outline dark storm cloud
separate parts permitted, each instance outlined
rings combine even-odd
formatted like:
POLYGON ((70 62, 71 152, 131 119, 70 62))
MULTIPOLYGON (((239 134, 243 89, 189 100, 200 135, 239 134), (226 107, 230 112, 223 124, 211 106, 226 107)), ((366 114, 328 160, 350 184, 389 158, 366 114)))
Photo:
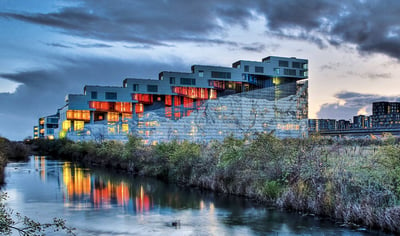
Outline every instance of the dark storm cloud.
POLYGON ((13 73, 4 73, 0 74, 0 78, 10 80, 21 84, 14 93, 0 93, 0 107, 3 112, 0 112, 0 134, 12 139, 22 139, 32 134, 32 127, 39 117, 56 113, 57 109, 65 105, 64 99, 66 94, 82 94, 84 85, 93 85, 122 86, 122 82, 126 77, 130 77, 150 79, 157 79, 159 71, 168 70, 187 71, 190 66, 183 63, 181 59, 177 58, 173 58, 168 61, 171 63, 164 63, 142 60, 144 61, 130 61, 114 59, 84 58, 68 58, 62 57, 57 59, 62 63, 55 69, 43 69, 22 71, 13 73))
POLYGON ((106 1, 84 0, 74 7, 65 7, 53 12, 43 13, 0 12, 0 16, 56 28, 67 34, 106 41, 122 41, 126 42, 153 45, 168 45, 176 41, 189 41, 220 44, 224 41, 224 34, 232 25, 237 25, 247 28, 256 15, 265 17, 266 22, 265 31, 270 34, 281 37, 309 41, 324 49, 328 45, 339 46, 345 43, 354 43, 362 53, 378 52, 400 59, 400 1, 394 0, 379 1, 375 0, 350 1, 312 0, 307 1, 273 0, 250 0, 246 1, 214 0, 193 1, 179 0, 149 1, 106 1))
POLYGON ((322 118, 345 119, 350 119, 357 114, 359 110, 366 107, 368 112, 371 113, 372 105, 373 102, 386 101, 400 101, 400 98, 397 96, 387 96, 372 94, 365 94, 352 92, 343 91, 335 94, 335 98, 342 100, 346 103, 342 104, 336 103, 327 103, 322 105, 320 109, 317 113, 318 118, 322 118))
POLYGON ((242 46, 241 49, 246 51, 257 52, 263 52, 266 48, 265 44, 257 43, 252 43, 254 44, 246 45, 242 46))

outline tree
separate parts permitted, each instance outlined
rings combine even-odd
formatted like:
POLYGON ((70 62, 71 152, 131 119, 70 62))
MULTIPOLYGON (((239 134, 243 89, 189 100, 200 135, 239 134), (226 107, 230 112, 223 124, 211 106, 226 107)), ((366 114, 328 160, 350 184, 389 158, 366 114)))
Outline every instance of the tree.
POLYGON ((75 235, 73 231, 75 228, 66 227, 65 220, 58 218, 53 218, 53 222, 49 223, 40 223, 18 213, 7 207, 4 202, 7 198, 7 194, 3 192, 0 192, 0 235, 10 235, 14 232, 16 232, 20 235, 26 236, 35 235, 44 235, 52 230, 55 232, 62 230, 69 235, 75 235))

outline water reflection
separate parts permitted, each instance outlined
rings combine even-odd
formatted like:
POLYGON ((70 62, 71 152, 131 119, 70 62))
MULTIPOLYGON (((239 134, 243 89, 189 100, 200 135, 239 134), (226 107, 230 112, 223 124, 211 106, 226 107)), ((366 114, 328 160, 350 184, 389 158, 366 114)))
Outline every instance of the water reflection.
POLYGON ((150 235, 156 234, 162 235, 299 235, 353 235, 375 235, 372 233, 353 231, 343 228, 336 227, 332 222, 315 220, 314 218, 285 213, 263 207, 241 198, 201 191, 191 188, 181 188, 172 184, 166 184, 151 178, 141 178, 115 173, 109 171, 84 168, 73 163, 48 160, 41 156, 34 156, 29 163, 12 163, 7 167, 6 190, 11 193, 12 198, 20 200, 10 203, 14 207, 27 214, 37 214, 41 217, 57 216, 60 211, 66 220, 74 227, 78 228, 78 233, 84 235, 107 235, 114 234, 127 235, 131 234, 150 235), (178 231, 170 225, 173 220, 181 220, 181 227, 178 231))

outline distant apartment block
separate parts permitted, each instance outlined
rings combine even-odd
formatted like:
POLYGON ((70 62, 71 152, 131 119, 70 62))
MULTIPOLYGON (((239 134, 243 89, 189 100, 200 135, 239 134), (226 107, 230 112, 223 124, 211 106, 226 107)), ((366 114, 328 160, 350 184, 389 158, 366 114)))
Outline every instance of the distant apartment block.
POLYGON ((34 133, 33 137, 36 138, 43 138, 54 139, 55 137, 55 131, 58 127, 59 117, 58 113, 53 115, 47 116, 39 118, 38 125, 34 126, 34 133))
POLYGON ((315 132, 338 131, 346 131, 368 129, 393 129, 400 128, 400 102, 389 102, 384 101, 380 102, 376 102, 372 103, 372 116, 360 115, 354 116, 352 121, 348 120, 321 119, 309 119, 309 130, 311 133, 315 132))
POLYGON ((68 94, 65 100, 66 104, 58 110, 56 123, 47 123, 54 124, 53 129, 47 136, 40 135, 41 128, 39 120, 39 137, 43 138, 53 134, 55 138, 69 138, 74 140, 123 139, 129 134, 137 135, 143 138, 144 142, 150 144, 174 139, 201 142, 206 142, 214 139, 221 140, 228 135, 242 137, 257 133, 273 132, 277 137, 304 137, 308 135, 307 123, 308 109, 308 61, 304 59, 269 56, 259 62, 241 60, 234 63, 229 67, 202 65, 192 65, 190 72, 178 72, 164 71, 159 73, 158 80, 131 78, 126 78, 123 82, 122 87, 100 86, 85 85, 83 94, 68 94))

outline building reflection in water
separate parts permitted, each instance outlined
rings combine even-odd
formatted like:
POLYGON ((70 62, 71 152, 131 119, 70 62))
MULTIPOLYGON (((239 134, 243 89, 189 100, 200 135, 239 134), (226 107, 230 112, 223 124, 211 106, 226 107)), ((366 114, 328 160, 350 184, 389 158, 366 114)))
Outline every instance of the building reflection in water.
POLYGON ((44 182, 46 181, 46 160, 45 156, 34 156, 34 164, 35 170, 39 172, 41 180, 44 182))
POLYGON ((138 186, 138 189, 132 189, 134 187, 123 181, 113 181, 109 179, 106 179, 84 170, 68 163, 64 163, 62 167, 65 201, 66 205, 72 205, 78 208, 85 207, 89 207, 88 204, 95 208, 110 208, 115 205, 126 208, 131 208, 138 213, 146 212, 150 210, 150 197, 144 190, 143 186, 138 186))

